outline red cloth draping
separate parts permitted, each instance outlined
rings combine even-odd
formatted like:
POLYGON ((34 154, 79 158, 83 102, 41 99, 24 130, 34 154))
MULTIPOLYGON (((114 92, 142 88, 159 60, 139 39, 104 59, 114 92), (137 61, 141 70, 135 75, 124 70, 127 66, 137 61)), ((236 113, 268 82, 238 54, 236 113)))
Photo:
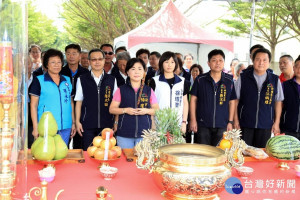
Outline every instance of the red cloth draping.
MULTIPOLYGON (((66 190, 59 196, 59 200, 96 200, 96 190, 99 186, 103 186, 107 188, 109 192, 113 195, 115 200, 158 200, 163 199, 160 194, 161 191, 157 188, 148 171, 137 169, 134 162, 127 162, 123 155, 119 160, 111 164, 111 166, 117 167, 119 171, 116 177, 108 182, 101 177, 97 167, 99 165, 90 159, 85 152, 86 163, 70 164, 58 164, 56 167, 56 176, 54 181, 48 184, 48 199, 53 200, 57 192, 61 189, 66 190)), ((221 200, 261 200, 265 199, 282 200, 294 200, 299 199, 300 191, 300 178, 296 177, 296 173, 294 167, 295 163, 290 163, 291 169, 286 171, 282 171, 276 168, 276 162, 252 161, 254 162, 247 162, 243 165, 254 168, 254 174, 246 179, 241 179, 233 168, 232 175, 237 177, 241 180, 244 190, 240 195, 230 194, 224 189, 220 194, 221 200), (273 188, 270 188, 270 183, 273 179, 273 188), (250 188, 250 181, 252 181, 252 188, 250 188), (284 188, 277 188, 280 186, 284 188)), ((43 166, 36 164, 28 165, 28 190, 35 186, 40 186, 38 172, 43 166)))

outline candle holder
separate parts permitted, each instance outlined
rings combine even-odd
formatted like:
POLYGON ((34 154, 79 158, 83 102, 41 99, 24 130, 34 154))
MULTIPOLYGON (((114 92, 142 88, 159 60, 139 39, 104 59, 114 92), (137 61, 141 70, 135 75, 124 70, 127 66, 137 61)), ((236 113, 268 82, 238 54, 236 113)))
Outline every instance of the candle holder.
POLYGON ((97 200, 106 200, 107 198, 108 197, 112 199, 113 200, 113 196, 110 194, 108 194, 108 190, 103 186, 100 186, 96 191, 97 200))
POLYGON ((5 23, 0 23, 0 200, 23 199, 27 191, 27 175, 26 171, 27 167, 27 145, 24 143, 27 142, 27 136, 26 127, 28 98, 27 87, 27 63, 26 59, 28 55, 27 42, 27 6, 26 8, 27 1, 18 0, 12 1, 1 1, 0 6, 0 18, 5 19, 5 23))
MULTIPOLYGON (((48 200, 47 193, 47 185, 48 185, 47 181, 43 180, 41 183, 41 188, 37 187, 34 187, 30 189, 28 198, 30 199, 28 200, 33 200, 31 196, 32 191, 34 194, 34 196, 41 196, 40 199, 41 200, 48 200)), ((58 196, 64 191, 63 189, 61 190, 56 194, 55 199, 56 200, 58 200, 58 196)))

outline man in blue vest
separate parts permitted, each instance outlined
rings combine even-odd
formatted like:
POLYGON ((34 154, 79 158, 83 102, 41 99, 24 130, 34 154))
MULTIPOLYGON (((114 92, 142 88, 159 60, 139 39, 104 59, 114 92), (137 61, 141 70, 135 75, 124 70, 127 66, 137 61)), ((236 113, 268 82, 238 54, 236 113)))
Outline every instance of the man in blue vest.
POLYGON ((208 64, 211 70, 204 74, 200 75, 196 78, 191 91, 190 110, 190 129, 195 132, 195 139, 197 143, 206 144, 216 146, 222 138, 224 131, 232 129, 236 97, 234 85, 232 76, 223 72, 225 57, 223 50, 215 49, 208 54, 208 64))
POLYGON ((85 74, 78 78, 75 99, 76 103, 75 110, 76 127, 77 131, 82 138, 83 142, 83 150, 87 150, 92 142, 94 137, 98 135, 105 128, 113 128, 114 122, 114 116, 109 113, 109 107, 114 93, 117 88, 117 84, 114 77, 104 72, 105 54, 101 49, 92 49, 89 53, 88 57, 90 62, 91 70, 90 72, 85 74))
POLYGON ((270 65, 271 57, 270 51, 264 48, 260 48, 253 53, 253 67, 243 71, 240 76, 240 78, 236 81, 235 86, 238 102, 237 112, 235 115, 235 128, 242 128, 242 139, 249 145, 261 148, 265 147, 267 140, 271 137, 271 132, 275 134, 280 133, 279 125, 282 108, 282 102, 284 98, 281 84, 278 76, 269 71, 268 69, 270 65))

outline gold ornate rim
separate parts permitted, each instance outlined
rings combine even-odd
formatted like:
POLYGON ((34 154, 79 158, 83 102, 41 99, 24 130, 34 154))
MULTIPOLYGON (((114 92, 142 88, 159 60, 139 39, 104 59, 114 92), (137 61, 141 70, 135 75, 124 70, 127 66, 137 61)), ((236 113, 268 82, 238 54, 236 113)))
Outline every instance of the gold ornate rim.
POLYGON ((192 165, 216 165, 221 164, 223 165, 226 161, 227 159, 224 151, 223 150, 212 146, 201 144, 169 144, 171 145, 166 145, 159 148, 159 156, 160 160, 167 162, 176 163, 188 163, 192 165), (183 156, 183 154, 187 154, 187 156, 183 156), (203 156, 202 158, 199 156, 203 156))

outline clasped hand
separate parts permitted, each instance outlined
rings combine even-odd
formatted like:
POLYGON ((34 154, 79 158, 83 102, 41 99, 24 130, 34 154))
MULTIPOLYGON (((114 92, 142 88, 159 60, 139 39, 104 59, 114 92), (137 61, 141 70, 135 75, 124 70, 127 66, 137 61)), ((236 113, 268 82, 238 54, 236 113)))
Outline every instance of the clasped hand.
POLYGON ((143 115, 148 114, 148 109, 146 108, 135 108, 137 109, 133 108, 127 108, 126 110, 126 114, 133 115, 143 115))

